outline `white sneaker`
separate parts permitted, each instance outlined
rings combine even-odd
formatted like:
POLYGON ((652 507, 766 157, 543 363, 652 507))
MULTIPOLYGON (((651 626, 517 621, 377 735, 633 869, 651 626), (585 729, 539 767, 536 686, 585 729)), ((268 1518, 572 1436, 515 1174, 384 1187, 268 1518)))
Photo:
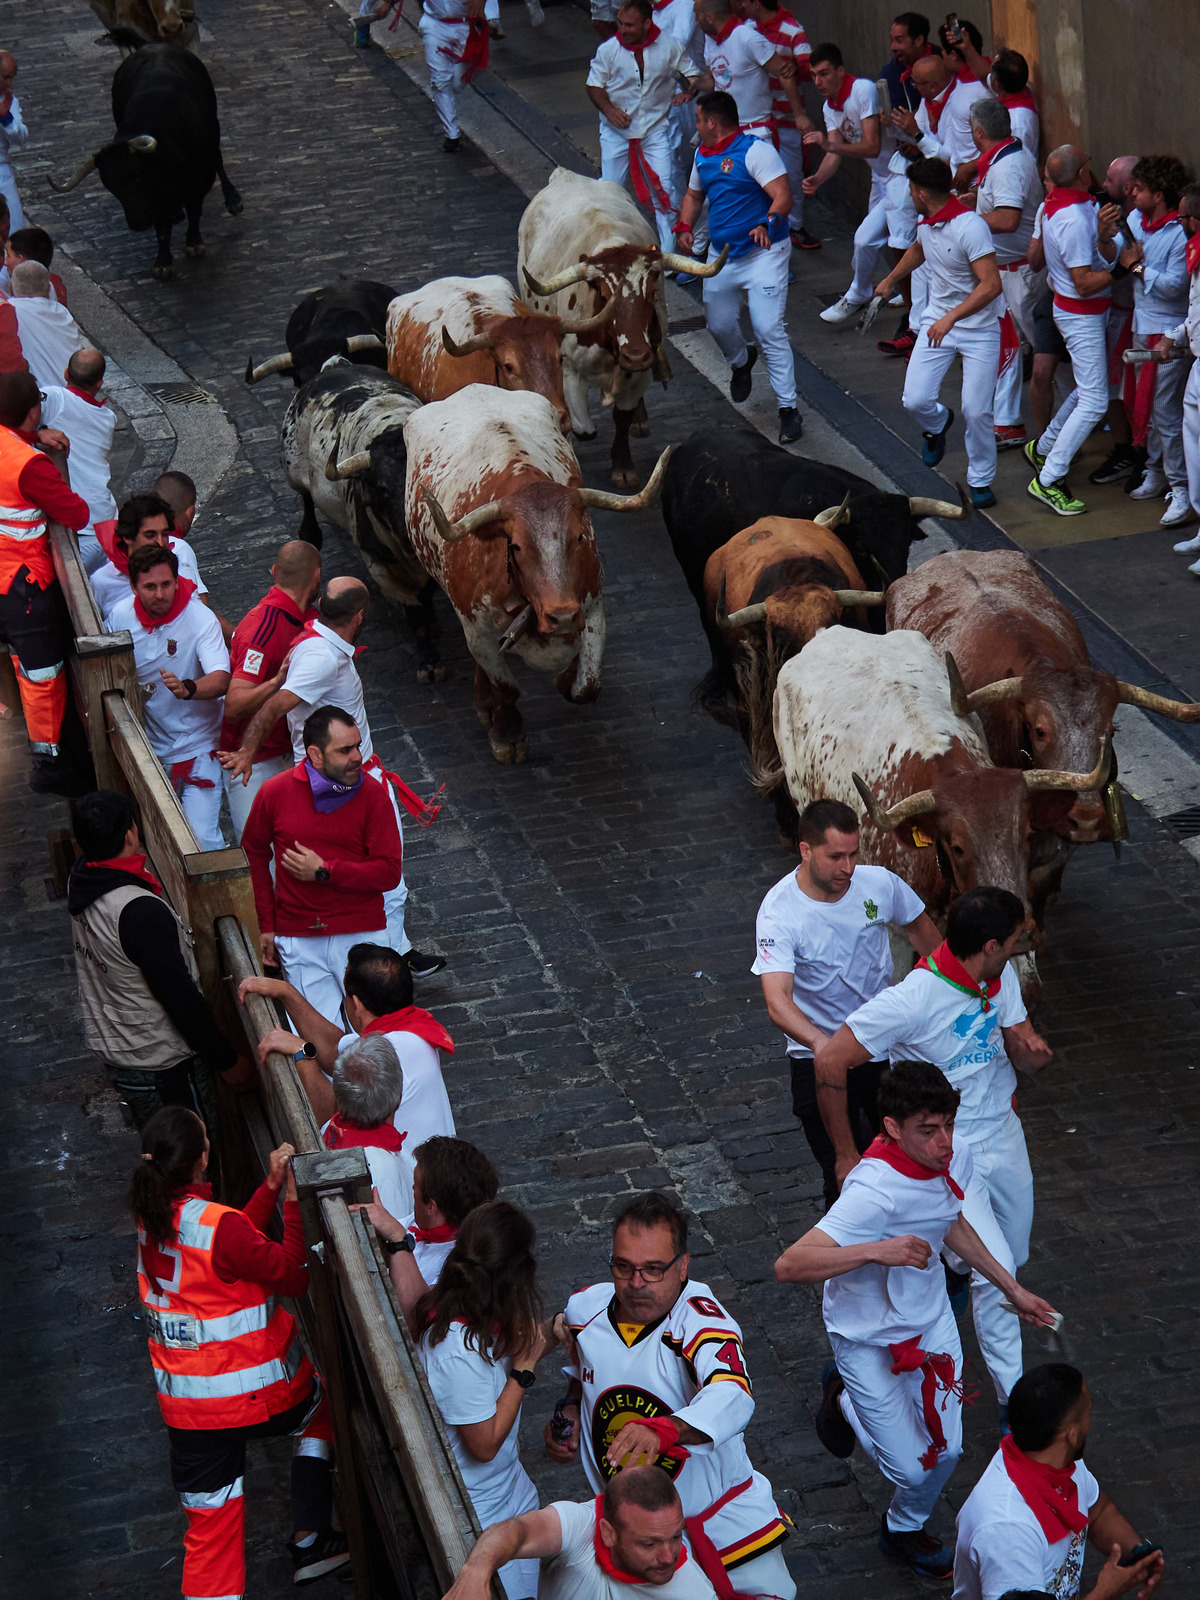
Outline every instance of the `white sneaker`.
POLYGON ((1137 486, 1131 493, 1131 498, 1135 500, 1145 500, 1164 497, 1168 489, 1167 480, 1164 473, 1158 468, 1147 468, 1143 473, 1141 480, 1137 486))
POLYGON ((1160 521, 1160 526, 1167 527, 1181 526, 1193 520, 1196 514, 1191 505, 1187 490, 1181 487, 1171 490, 1166 511, 1160 521))
POLYGON ((856 302, 850 299, 847 295, 843 295, 837 302, 820 313, 820 319, 828 324, 840 325, 848 323, 856 318, 867 302, 856 302))
POLYGON ((1172 547, 1175 553, 1191 555, 1200 555, 1200 531, 1195 536, 1177 543, 1172 547))
POLYGON ((889 307, 902 307, 905 303, 902 293, 898 291, 889 298, 888 303, 889 307))
POLYGON ((1190 564, 1187 569, 1191 573, 1199 578, 1200 578, 1200 560, 1199 560, 1190 564))

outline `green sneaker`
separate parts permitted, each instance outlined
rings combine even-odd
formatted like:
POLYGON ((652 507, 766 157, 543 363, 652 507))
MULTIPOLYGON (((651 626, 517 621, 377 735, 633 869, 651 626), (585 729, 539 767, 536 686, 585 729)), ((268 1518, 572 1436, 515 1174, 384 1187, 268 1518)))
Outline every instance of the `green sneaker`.
POLYGON ((1056 483, 1045 484, 1036 476, 1030 483, 1027 491, 1030 496, 1041 501, 1060 516, 1075 516, 1085 513, 1087 509, 1085 503, 1073 497, 1064 479, 1056 483))
POLYGON ((1037 439, 1030 439, 1024 446, 1024 456, 1039 476, 1046 459, 1037 449, 1037 439))

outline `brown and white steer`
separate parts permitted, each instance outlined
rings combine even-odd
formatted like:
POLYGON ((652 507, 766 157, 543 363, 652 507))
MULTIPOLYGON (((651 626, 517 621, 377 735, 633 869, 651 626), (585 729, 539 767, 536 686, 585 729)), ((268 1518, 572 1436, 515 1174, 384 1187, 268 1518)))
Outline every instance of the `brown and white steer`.
MULTIPOLYGON (((1022 771, 993 765, 978 718, 954 713, 945 659, 922 634, 907 629, 878 636, 836 626, 826 629, 781 669, 775 694, 774 723, 784 778, 798 809, 821 796, 864 807, 871 825, 862 830, 862 859, 895 870, 921 896, 930 914, 940 921, 956 896, 979 884, 1009 889, 1028 906, 1029 840, 1033 828, 1051 827, 1069 810, 1074 792, 1103 782, 1111 754, 1106 740, 1091 771, 1022 771)), ((1037 997, 1036 972, 1031 967, 1021 975, 1027 1002, 1037 997)))
POLYGON ((534 310, 565 317, 595 317, 613 302, 608 320, 589 332, 570 334, 563 342, 564 390, 574 433, 583 440, 596 437, 588 402, 588 388, 599 385, 613 408, 615 435, 612 453, 612 481, 623 488, 637 484, 629 443, 631 424, 640 435, 648 431, 643 397, 653 377, 666 384, 671 375, 665 349, 667 318, 663 272, 678 270, 711 277, 724 265, 725 255, 705 266, 688 257, 661 253, 655 232, 625 190, 614 182, 589 178, 558 168, 527 206, 519 226, 518 282, 522 296, 534 310))
POLYGON ((559 691, 572 703, 589 703, 599 694, 605 626, 601 590, 603 573, 588 509, 641 510, 658 491, 669 450, 641 495, 619 496, 584 487, 576 456, 558 428, 554 406, 543 396, 474 384, 443 401, 428 404, 413 414, 404 431, 407 451, 406 524, 417 556, 454 605, 476 666, 476 707, 498 761, 523 762, 529 749, 516 703, 519 691, 507 652, 512 651, 538 670, 554 673, 559 691))
POLYGON ((563 433, 570 433, 571 423, 563 392, 561 341, 565 333, 586 334, 604 321, 602 316, 569 320, 530 312, 506 278, 493 275, 475 278, 449 277, 433 280, 413 292, 395 297, 388 308, 386 334, 388 371, 426 402, 442 400, 471 384, 494 384, 502 389, 543 394, 555 406, 563 433))

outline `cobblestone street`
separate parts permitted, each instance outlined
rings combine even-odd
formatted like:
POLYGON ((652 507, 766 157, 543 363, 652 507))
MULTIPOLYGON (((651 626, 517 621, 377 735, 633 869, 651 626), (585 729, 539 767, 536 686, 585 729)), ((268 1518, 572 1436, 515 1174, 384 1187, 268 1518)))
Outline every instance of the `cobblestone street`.
MULTIPOLYGON (((613 1199, 655 1185, 674 1187, 696 1220, 693 1269, 741 1319, 758 1402, 748 1447, 797 1525, 786 1551, 803 1598, 892 1600, 923 1586, 875 1550, 886 1486, 860 1454, 843 1464, 822 1450, 809 1421, 828 1351, 815 1293, 774 1284, 773 1258, 820 1217, 820 1181, 790 1110, 785 1057, 752 975, 754 913, 765 890, 794 864, 747 780, 743 747, 689 704, 708 649, 656 508, 637 516, 598 515, 608 625, 603 692, 595 707, 569 707, 547 680, 521 675, 529 764, 500 768, 473 713, 471 664, 450 607, 439 601, 448 681, 421 687, 403 618, 376 596, 360 663, 380 753, 425 795, 444 781, 447 805, 432 831, 409 830, 410 927, 417 944, 446 954, 448 968, 418 991, 458 1043, 446 1077, 461 1134, 481 1144, 537 1225, 547 1307, 604 1272, 613 1199)), ((443 273, 514 273, 522 193, 474 146, 445 156, 431 104, 383 54, 354 52, 343 11, 320 0, 203 0, 201 49, 218 89, 227 168, 246 205, 234 220, 209 196, 204 261, 178 260, 174 282, 152 282, 153 235, 128 233, 116 201, 95 180, 60 198, 45 186, 110 137, 107 86, 117 59, 83 5, 0 0, 3 37, 20 59, 19 91, 33 135, 17 172, 33 219, 231 418, 241 450, 192 536, 217 607, 236 620, 264 591, 272 552, 300 521, 279 463, 278 427, 293 386, 279 377, 247 388, 244 365, 282 350, 286 318, 303 293, 342 274, 380 279, 402 292, 443 273)), ((1131 799, 1132 837, 1119 864, 1106 846, 1078 851, 1049 920, 1040 1024, 1057 1059, 1020 1097, 1038 1194, 1033 1256, 1024 1279, 1066 1313, 1071 1346, 1096 1396, 1089 1465, 1137 1527, 1166 1551, 1165 1594, 1188 1595, 1200 1569, 1197 1195, 1200 1148, 1200 872, 1195 861, 1131 799)), ((66 903, 47 899, 46 830, 66 823, 66 805, 29 796, 21 724, 0 724, 0 812, 5 1161, 3 1372, 6 1535, 0 1547, 0 1590, 35 1583, 39 1600, 99 1595, 161 1600, 178 1593, 182 1532, 137 1311, 132 1225, 119 1200, 138 1148, 80 1040, 66 903)), ((287 1446, 252 1451, 247 1478, 251 1595, 291 1594, 285 1501, 287 1446)), ((734 423, 734 408, 676 351, 674 384, 648 396, 652 438, 634 442, 639 467, 701 424, 734 423)), ((980 1400, 966 1415, 967 1452, 933 1521, 942 1536, 997 1442, 997 1411, 976 1356, 980 1400)), ((523 1454, 544 1499, 584 1497, 584 1478, 544 1462, 540 1432, 558 1392, 549 1366, 524 1407, 523 1454)), ((160 467, 161 449, 127 429, 128 488, 146 486, 160 467)), ((608 414, 596 442, 578 448, 587 481, 607 486, 608 414)), ((348 541, 327 531, 325 575, 363 570, 348 541)))

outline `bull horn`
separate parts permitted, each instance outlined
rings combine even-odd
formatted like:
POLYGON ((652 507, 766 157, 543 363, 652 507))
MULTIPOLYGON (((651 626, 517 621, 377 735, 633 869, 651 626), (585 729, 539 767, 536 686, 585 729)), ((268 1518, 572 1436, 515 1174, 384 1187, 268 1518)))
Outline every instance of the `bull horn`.
POLYGON ((461 344, 456 343, 443 324, 442 331, 442 344, 447 353, 453 357, 459 358, 468 356, 491 348, 493 343, 488 335, 482 335, 473 337, 461 344))
POLYGON ((671 447, 667 447, 660 456, 650 478, 641 491, 632 495, 621 495, 585 487, 580 488, 577 492, 577 504, 582 507, 608 510, 616 512, 632 512, 644 509, 656 499, 671 455, 671 447))
POLYGON ((348 457, 338 459, 335 454, 330 456, 325 468, 325 476, 328 481, 338 481, 352 476, 369 469, 371 464, 369 451, 362 451, 348 457))
POLYGON ((850 495, 848 490, 840 506, 826 508, 813 519, 816 523, 830 531, 834 531, 845 522, 849 520, 849 503, 850 495))
POLYGON ((522 269, 528 289, 536 296, 547 298, 595 274, 602 276, 596 269, 585 262, 581 262, 554 275, 543 283, 533 277, 526 267, 522 269))
POLYGON ((385 348, 383 341, 375 334, 347 336, 345 343, 347 353, 351 355, 374 349, 380 349, 385 348))
POLYGON ((933 789, 916 792, 890 808, 883 808, 863 778, 858 773, 852 773, 852 779, 865 806, 871 822, 882 831, 891 831, 923 814, 935 809, 936 804, 933 789))
POLYGON ((1174 701, 1118 679, 1118 703, 1133 705, 1183 723, 1194 723, 1200 720, 1200 703, 1174 701))
POLYGON ((947 651, 944 658, 948 676, 951 704, 954 715, 961 718, 969 716, 971 712, 970 702, 953 654, 947 651))
POLYGON ((293 371, 294 359, 292 353, 288 352, 255 366, 251 357, 248 361, 245 377, 245 383, 255 383, 266 377, 278 373, 293 371))
POLYGON ((891 581, 887 572, 878 559, 873 555, 869 555, 868 559, 878 575, 881 581, 881 589, 885 596, 890 586, 891 581))
POLYGON ((661 257, 662 265, 666 271, 682 272, 698 278, 711 278, 718 274, 726 263, 729 253, 729 246, 725 245, 715 260, 708 263, 700 263, 695 258, 671 252, 663 253, 661 257))
POLYGON ((985 706, 1002 702, 1007 700, 1020 699, 1023 695, 1023 679, 1019 677, 1011 677, 983 685, 968 696, 968 710, 974 712, 985 706))
POLYGON ((882 591, 872 591, 849 589, 835 589, 831 591, 836 602, 844 608, 882 606, 886 604, 886 594, 882 591))
POLYGON ((956 484, 960 498, 959 504, 918 496, 909 497, 909 505, 910 515, 916 518, 933 517, 945 519, 961 520, 970 515, 973 508, 962 485, 956 484))
POLYGON ((570 334, 577 336, 594 331, 607 322, 615 311, 619 298, 614 293, 597 314, 589 318, 577 320, 565 318, 560 318, 563 335, 570 334))
POLYGON ((453 523, 450 522, 443 509, 430 490, 423 488, 422 495, 439 534, 445 543, 459 542, 488 523, 500 519, 504 514, 502 501, 490 502, 468 513, 453 523))
POLYGON ((96 157, 92 154, 80 166, 72 178, 64 183, 60 183, 52 176, 48 176, 47 181, 54 192, 61 194, 68 192, 80 184, 96 167, 96 157))
POLYGON ((147 135, 133 136, 127 142, 130 152, 148 154, 156 152, 157 147, 157 140, 153 136, 147 135))
POLYGON ((727 574, 723 571, 715 608, 715 619, 717 626, 723 630, 729 631, 766 621, 767 605, 761 602, 743 607, 731 614, 727 610, 727 574))
POLYGON ((1107 781, 1112 762, 1112 746, 1111 735, 1106 735, 1097 765, 1088 773, 1074 773, 1050 769, 1025 771, 1023 775, 1029 791, 1069 791, 1090 792, 1102 788, 1107 781))

